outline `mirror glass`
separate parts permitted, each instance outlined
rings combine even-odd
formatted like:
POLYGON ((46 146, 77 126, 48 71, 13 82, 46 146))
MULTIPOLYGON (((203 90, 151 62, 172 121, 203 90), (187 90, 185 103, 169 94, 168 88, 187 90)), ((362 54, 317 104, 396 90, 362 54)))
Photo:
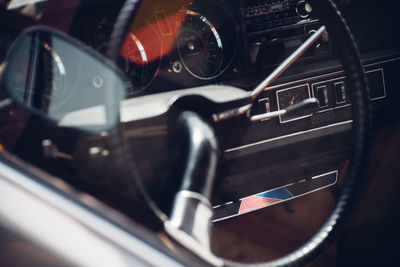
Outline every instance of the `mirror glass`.
POLYGON ((119 102, 126 96, 127 81, 114 65, 81 43, 63 34, 48 28, 34 28, 22 33, 15 41, 7 56, 1 81, 1 85, 12 98, 16 102, 37 114, 45 117, 54 121, 60 126, 73 127, 91 131, 103 131, 112 128, 119 121, 119 102))

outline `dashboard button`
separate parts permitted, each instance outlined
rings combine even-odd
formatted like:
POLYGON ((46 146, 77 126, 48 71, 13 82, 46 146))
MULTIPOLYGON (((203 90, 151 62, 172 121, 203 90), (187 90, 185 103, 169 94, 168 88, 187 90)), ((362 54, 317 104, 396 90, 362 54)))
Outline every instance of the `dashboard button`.
POLYGON ((386 95, 385 85, 384 80, 384 76, 383 69, 379 69, 377 70, 367 71, 366 74, 368 81, 368 82, 370 89, 370 98, 373 99, 377 99, 384 98, 386 95))
POLYGON ((344 81, 342 81, 334 83, 334 88, 336 99, 336 104, 341 104, 346 102, 347 98, 346 94, 346 90, 345 86, 344 81))
POLYGON ((326 107, 330 104, 329 103, 328 89, 327 85, 320 85, 316 87, 314 94, 316 98, 320 101, 320 106, 321 108, 326 107))
MULTIPOLYGON (((259 99, 259 106, 260 114, 263 114, 271 112, 271 106, 270 99, 268 98, 261 98, 263 99, 259 99)), ((268 120, 271 118, 268 118, 264 120, 268 120)))

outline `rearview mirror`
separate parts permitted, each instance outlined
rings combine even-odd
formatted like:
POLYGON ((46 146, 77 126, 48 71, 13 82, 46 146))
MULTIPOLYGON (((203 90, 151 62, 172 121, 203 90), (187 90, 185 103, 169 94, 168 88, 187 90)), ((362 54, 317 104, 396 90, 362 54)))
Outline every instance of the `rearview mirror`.
POLYGON ((2 87, 14 101, 32 112, 55 122, 61 126, 72 127, 90 131, 103 131, 111 129, 119 120, 119 103, 125 97, 129 82, 121 72, 110 62, 85 45, 62 33, 47 27, 34 27, 22 33, 14 42, 7 56, 0 83, 2 87))

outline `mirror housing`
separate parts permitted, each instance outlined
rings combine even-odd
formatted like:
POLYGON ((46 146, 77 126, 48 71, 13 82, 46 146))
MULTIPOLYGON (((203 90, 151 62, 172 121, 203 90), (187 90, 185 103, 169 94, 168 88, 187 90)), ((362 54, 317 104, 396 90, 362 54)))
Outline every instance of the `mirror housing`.
POLYGON ((21 33, 13 43, 4 63, 0 85, 15 102, 35 114, 55 122, 58 126, 71 127, 92 132, 108 131, 119 122, 119 102, 126 97, 127 91, 131 85, 129 81, 121 71, 111 62, 87 46, 67 35, 51 28, 42 26, 31 28, 21 33))

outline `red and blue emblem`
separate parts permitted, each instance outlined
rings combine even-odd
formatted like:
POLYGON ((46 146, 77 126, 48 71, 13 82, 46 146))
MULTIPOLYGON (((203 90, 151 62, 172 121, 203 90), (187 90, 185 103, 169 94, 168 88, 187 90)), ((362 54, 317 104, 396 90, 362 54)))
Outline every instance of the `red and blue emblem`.
POLYGON ((225 204, 213 207, 214 214, 213 221, 218 221, 250 212, 273 205, 317 191, 332 185, 336 183, 338 173, 336 170, 328 173, 316 176, 311 179, 284 186, 246 197, 240 199, 236 201, 232 201, 225 204))

